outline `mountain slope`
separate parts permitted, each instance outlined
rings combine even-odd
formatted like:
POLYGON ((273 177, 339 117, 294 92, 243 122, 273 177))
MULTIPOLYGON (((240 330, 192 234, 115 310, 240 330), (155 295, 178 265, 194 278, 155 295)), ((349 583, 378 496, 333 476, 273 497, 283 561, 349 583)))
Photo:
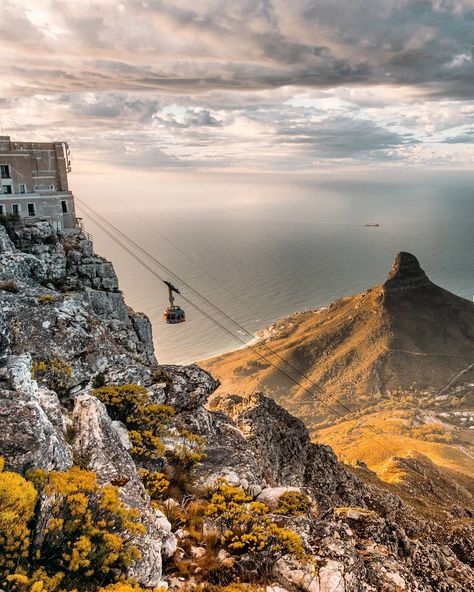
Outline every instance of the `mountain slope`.
POLYGON ((260 390, 273 397, 306 422, 314 436, 331 445, 347 461, 363 460, 377 472, 394 456, 410 457, 417 448, 437 465, 451 472, 471 486, 474 469, 472 446, 474 424, 472 398, 474 389, 474 304, 443 289, 430 281, 413 255, 401 252, 397 257, 385 282, 360 294, 338 300, 325 309, 292 315, 272 325, 254 346, 204 361, 202 365, 222 382, 220 392, 247 393, 260 390), (267 357, 277 369, 258 358, 258 354, 267 357), (298 384, 281 375, 278 369, 290 375, 298 384), (305 380, 291 366, 306 376, 305 380))

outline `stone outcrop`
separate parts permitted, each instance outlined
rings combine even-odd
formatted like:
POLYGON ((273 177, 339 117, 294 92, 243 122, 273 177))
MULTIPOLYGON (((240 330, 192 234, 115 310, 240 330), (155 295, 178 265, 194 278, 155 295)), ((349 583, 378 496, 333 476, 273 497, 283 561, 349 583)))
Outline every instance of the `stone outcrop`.
POLYGON ((36 360, 58 355, 63 358, 73 369, 72 382, 80 388, 99 375, 106 374, 108 382, 150 382, 150 366, 155 364, 151 326, 146 316, 137 314, 128 307, 118 289, 117 277, 111 264, 93 253, 91 241, 78 229, 58 233, 48 222, 13 223, 8 231, 0 224, 0 280, 14 283, 14 290, 0 290, 1 318, 0 356, 7 345, 14 356, 28 350, 36 360))
POLYGON ((0 455, 5 457, 7 469, 23 472, 30 468, 39 468, 47 470, 67 470, 72 464, 72 451, 66 442, 57 398, 53 394, 49 397, 39 391, 38 387, 31 375, 31 357, 26 354, 21 356, 9 356, 0 385, 0 455))
POLYGON ((383 285, 383 290, 385 294, 397 292, 401 292, 429 286, 431 283, 425 273, 421 268, 418 259, 412 254, 405 252, 400 252, 397 256, 390 272, 386 280, 383 285))

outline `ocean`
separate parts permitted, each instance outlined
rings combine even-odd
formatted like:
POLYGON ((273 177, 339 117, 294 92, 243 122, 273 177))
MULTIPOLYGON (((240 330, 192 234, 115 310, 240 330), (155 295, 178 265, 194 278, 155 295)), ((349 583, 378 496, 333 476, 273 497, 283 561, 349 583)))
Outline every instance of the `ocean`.
MULTIPOLYGON (((162 184, 158 174, 156 190, 150 195, 149 182, 142 194, 139 183, 132 195, 116 186, 103 201, 104 192, 78 179, 80 196, 125 233, 252 334, 292 312, 319 308, 340 297, 360 292, 384 280, 398 251, 414 253, 432 281, 465 298, 472 299, 474 292, 474 173, 463 171, 415 172, 396 170, 387 172, 345 173, 325 175, 260 176, 240 175, 196 176, 194 189, 192 175, 187 176, 186 192, 172 187, 179 179, 162 184)), ((94 236, 95 250, 113 262, 127 301, 136 310, 145 312, 152 320, 157 357, 160 363, 188 363, 240 347, 251 339, 216 314, 215 318, 229 329, 233 335, 216 326, 191 305, 185 305, 188 322, 175 326, 166 325, 161 318, 167 302, 167 289, 150 273, 102 232, 91 220, 84 216, 87 228, 94 236)), ((199 301, 178 281, 156 267, 158 274, 174 282, 188 299, 210 313, 208 306, 199 301)))

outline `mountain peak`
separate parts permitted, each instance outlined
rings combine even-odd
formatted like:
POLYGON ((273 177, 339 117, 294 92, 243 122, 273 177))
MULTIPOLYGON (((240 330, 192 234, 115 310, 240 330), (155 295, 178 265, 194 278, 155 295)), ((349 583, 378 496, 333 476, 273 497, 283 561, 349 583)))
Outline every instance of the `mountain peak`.
POLYGON ((399 252, 396 257, 391 270, 383 286, 385 292, 394 292, 414 289, 432 284, 421 267, 418 260, 413 254, 406 252, 399 252))

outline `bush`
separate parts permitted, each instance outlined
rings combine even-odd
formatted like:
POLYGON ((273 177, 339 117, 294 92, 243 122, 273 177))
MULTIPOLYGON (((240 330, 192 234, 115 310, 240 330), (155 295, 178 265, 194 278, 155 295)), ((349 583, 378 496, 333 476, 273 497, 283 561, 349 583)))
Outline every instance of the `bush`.
POLYGON ((94 389, 91 393, 106 405, 108 412, 112 419, 122 421, 128 429, 130 440, 133 445, 132 454, 137 461, 144 463, 157 461, 164 457, 165 449, 160 437, 166 432, 167 426, 174 413, 173 407, 151 403, 148 392, 144 387, 132 384, 117 386, 107 386, 94 389))
POLYGON ((28 471, 26 479, 15 473, 3 471, 3 461, 0 457, 0 588, 13 592, 62 592, 77 591, 92 592, 100 588, 109 592, 142 592, 142 588, 134 583, 120 581, 124 571, 134 559, 138 559, 140 555, 133 543, 133 537, 144 532, 144 528, 138 521, 138 511, 129 509, 120 501, 117 488, 111 486, 101 487, 97 484, 95 474, 75 468, 67 472, 47 472, 40 470, 28 471), (37 507, 37 499, 41 499, 41 504, 37 507))
POLYGON ((207 441, 201 436, 185 431, 181 431, 179 441, 175 447, 166 454, 172 466, 172 472, 170 476, 170 486, 179 490, 185 492, 194 481, 194 470, 198 463, 206 457, 204 450, 207 441))
POLYGON ((97 592, 165 592, 166 589, 162 587, 152 589, 148 588, 144 588, 136 583, 129 582, 123 581, 125 582, 118 582, 110 585, 104 588, 100 588, 97 592))
POLYGON ((35 379, 57 393, 59 397, 66 395, 71 385, 72 369, 63 358, 56 357, 52 357, 47 359, 35 361, 32 368, 32 374, 35 379))
POLYGON ((38 297, 38 303, 43 305, 56 303, 57 299, 56 296, 55 296, 51 294, 45 294, 38 297))
POLYGON ((0 586, 5 584, 8 576, 15 571, 17 567, 27 560, 31 533, 29 524, 34 512, 37 496, 36 489, 21 476, 13 472, 3 471, 3 461, 0 457, 0 586))
POLYGON ((210 520, 211 526, 216 529, 220 536, 221 542, 230 553, 236 555, 247 554, 257 571, 264 577, 269 575, 276 561, 286 554, 291 554, 301 557, 303 553, 303 546, 300 538, 296 533, 279 527, 271 518, 268 507, 262 503, 252 501, 241 488, 232 486, 222 482, 211 496, 206 511, 206 515, 210 520))
POLYGON ((1 281, 0 282, 0 290, 1 290, 13 293, 18 293, 19 289, 16 281, 12 279, 9 280, 1 281))
POLYGON ((32 471, 27 475, 43 498, 47 500, 43 505, 41 514, 38 518, 41 524, 41 530, 35 541, 35 560, 51 575, 64 574, 61 584, 67 590, 78 588, 89 588, 99 583, 106 584, 115 582, 118 576, 140 555, 133 543, 133 536, 144 532, 144 528, 138 521, 138 511, 127 508, 119 499, 117 488, 112 486, 101 487, 96 483, 96 474, 73 467, 69 472, 46 472, 39 470, 32 471))
POLYGON ((160 472, 155 472, 142 468, 138 472, 147 492, 153 501, 162 501, 166 499, 168 490, 170 483, 164 474, 160 472))
POLYGON ((274 512, 275 514, 279 514, 287 516, 295 516, 308 514, 311 508, 311 504, 308 496, 301 492, 297 491, 287 491, 280 496, 277 506, 274 512))

